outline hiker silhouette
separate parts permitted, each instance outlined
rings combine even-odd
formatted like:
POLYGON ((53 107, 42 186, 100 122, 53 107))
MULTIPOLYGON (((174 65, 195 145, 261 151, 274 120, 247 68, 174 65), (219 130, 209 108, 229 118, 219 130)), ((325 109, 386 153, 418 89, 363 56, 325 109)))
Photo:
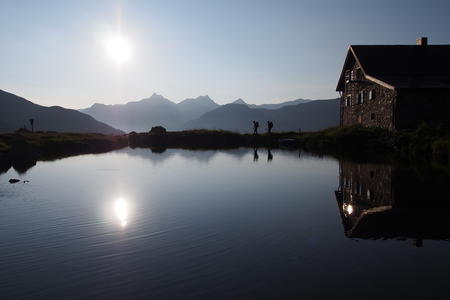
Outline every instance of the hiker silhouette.
POLYGON ((269 133, 270 134, 273 127, 273 122, 271 121, 267 121, 268 134, 269 133))
POLYGON ((257 134, 258 129, 259 125, 259 122, 255 121, 253 121, 253 124, 254 134, 257 134))

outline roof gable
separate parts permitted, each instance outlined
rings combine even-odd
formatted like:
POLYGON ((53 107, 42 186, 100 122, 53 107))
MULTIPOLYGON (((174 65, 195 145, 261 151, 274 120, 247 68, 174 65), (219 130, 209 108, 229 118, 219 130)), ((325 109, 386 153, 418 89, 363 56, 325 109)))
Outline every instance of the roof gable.
POLYGON ((429 45, 425 46, 409 45, 351 45, 349 49, 342 73, 338 83, 337 90, 342 92, 343 88, 343 78, 349 55, 353 55, 362 68, 365 78, 388 87, 399 89, 404 88, 450 88, 450 45, 429 45))

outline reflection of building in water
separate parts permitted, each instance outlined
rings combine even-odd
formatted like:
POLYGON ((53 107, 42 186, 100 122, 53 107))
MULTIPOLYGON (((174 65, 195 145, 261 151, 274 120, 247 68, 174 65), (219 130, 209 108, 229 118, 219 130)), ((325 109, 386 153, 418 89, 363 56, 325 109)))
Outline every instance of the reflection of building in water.
POLYGON ((424 174, 418 174, 417 170, 396 168, 389 165, 362 164, 347 162, 340 162, 340 189, 335 192, 346 236, 350 238, 375 239, 380 238, 414 238, 419 247, 424 239, 450 239, 450 204, 442 199, 448 199, 449 185, 441 183, 449 182, 448 175, 431 172, 424 174))

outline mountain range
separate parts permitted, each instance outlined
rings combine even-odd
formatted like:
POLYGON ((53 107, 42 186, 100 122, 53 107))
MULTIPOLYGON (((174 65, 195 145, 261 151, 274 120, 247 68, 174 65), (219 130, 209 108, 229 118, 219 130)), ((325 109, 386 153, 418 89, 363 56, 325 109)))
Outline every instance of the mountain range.
POLYGON ((297 131, 301 128, 303 130, 318 130, 339 124, 339 99, 321 100, 312 100, 300 99, 274 104, 247 104, 242 98, 225 105, 219 105, 208 96, 200 96, 196 98, 187 99, 179 103, 175 103, 155 93, 150 97, 139 101, 124 104, 108 105, 97 103, 90 107, 79 111, 90 115, 98 120, 128 132, 134 131, 141 132, 147 131, 154 126, 163 126, 168 130, 201 129, 222 129, 240 132, 251 132, 253 120, 259 121, 262 129, 268 119, 275 123, 274 131, 297 131))
POLYGON ((92 117, 76 110, 63 108, 58 106, 47 107, 36 104, 23 98, 7 92, 0 90, 0 132, 12 132, 25 126, 30 128, 29 123, 30 118, 34 120, 34 126, 36 131, 78 132, 85 133, 123 134, 123 132, 96 120, 92 117))
POLYGON ((140 132, 147 131, 152 127, 160 125, 169 130, 178 130, 183 128, 183 124, 188 121, 199 117, 205 113, 220 106, 207 96, 200 96, 194 99, 187 99, 177 104, 167 99, 160 95, 154 93, 151 97, 139 101, 129 102, 125 104, 106 105, 97 103, 90 107, 79 111, 90 115, 98 120, 119 128, 127 132, 136 131, 140 132))
POLYGON ((256 108, 273 109, 277 109, 281 108, 285 106, 289 106, 294 105, 306 103, 313 101, 314 100, 304 99, 297 99, 295 100, 272 104, 262 104, 258 105, 254 104, 249 104, 240 98, 230 103, 231 104, 240 104, 248 106, 250 108, 256 108))
POLYGON ((339 124, 339 99, 319 100, 310 100, 300 99, 274 104, 247 104, 243 99, 238 99, 228 104, 220 105, 215 102, 207 95, 187 99, 176 104, 161 95, 155 94, 148 98, 123 104, 109 105, 97 103, 88 108, 79 110, 67 109, 59 106, 45 107, 13 94, 0 90, 0 132, 12 132, 25 126, 30 128, 29 120, 34 118, 35 131, 79 132, 83 133, 94 132, 108 134, 121 134, 125 131, 148 132, 152 126, 163 126, 168 130, 203 129, 222 129, 245 133, 253 131, 253 120, 260 122, 260 132, 264 132, 266 128, 266 122, 270 120, 274 123, 273 131, 315 131, 339 124))
POLYGON ((258 121, 260 126, 260 132, 266 131, 266 122, 270 120, 274 123, 273 131, 315 131, 329 127, 335 126, 339 124, 339 99, 331 99, 329 100, 318 100, 300 104, 283 106, 277 109, 251 108, 249 106, 238 104, 228 104, 206 113, 199 118, 190 121, 185 124, 185 129, 221 129, 240 132, 251 132, 253 129, 253 120, 258 121))

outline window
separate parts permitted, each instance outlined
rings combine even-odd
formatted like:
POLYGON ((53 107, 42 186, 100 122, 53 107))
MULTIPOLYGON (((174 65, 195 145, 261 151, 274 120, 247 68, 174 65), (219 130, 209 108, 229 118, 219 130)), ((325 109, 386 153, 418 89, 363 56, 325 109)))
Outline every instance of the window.
POLYGON ((371 113, 371 120, 375 120, 375 113, 371 113))
POLYGON ((364 91, 362 91, 358 93, 358 104, 360 104, 364 103, 364 91))
POLYGON ((346 70, 345 75, 345 82, 348 83, 350 82, 350 74, 349 70, 346 70))
POLYGON ((375 90, 373 89, 369 91, 369 100, 373 100, 375 97, 375 90))
POLYGON ((356 79, 356 72, 357 71, 353 70, 351 72, 351 81, 355 81, 356 79))
POLYGON ((362 184, 358 182, 356 185, 356 192, 358 195, 362 195, 362 191, 363 189, 362 184))
POLYGON ((350 187, 350 184, 348 179, 346 178, 344 178, 344 187, 346 188, 350 187))
POLYGON ((348 95, 345 100, 345 106, 351 106, 351 95, 348 95))

